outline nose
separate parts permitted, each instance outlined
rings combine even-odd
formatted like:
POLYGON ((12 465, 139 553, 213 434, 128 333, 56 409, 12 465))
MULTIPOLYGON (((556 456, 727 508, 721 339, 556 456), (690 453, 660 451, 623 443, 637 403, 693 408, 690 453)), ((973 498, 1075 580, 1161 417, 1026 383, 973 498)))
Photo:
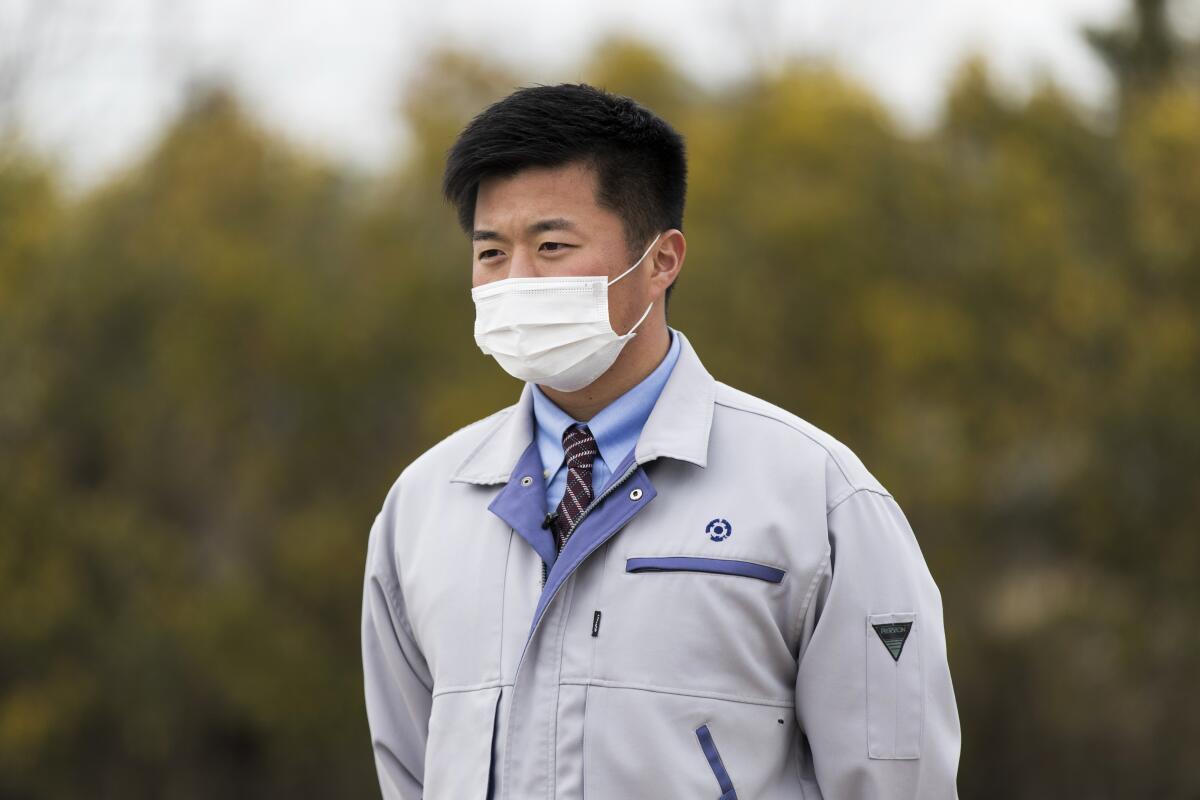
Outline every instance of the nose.
POLYGON ((537 277, 537 273, 533 253, 528 252, 526 248, 516 248, 510 260, 508 278, 520 278, 537 277))

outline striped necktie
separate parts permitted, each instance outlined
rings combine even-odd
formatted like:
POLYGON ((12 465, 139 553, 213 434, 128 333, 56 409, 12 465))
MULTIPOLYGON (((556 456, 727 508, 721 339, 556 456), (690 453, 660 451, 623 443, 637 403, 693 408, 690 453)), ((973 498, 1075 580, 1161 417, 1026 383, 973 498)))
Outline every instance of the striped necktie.
POLYGON ((555 513, 554 522, 557 548, 560 552, 567 540, 570 530, 593 499, 592 482, 593 463, 598 451, 594 437, 586 425, 575 424, 566 430, 563 437, 564 453, 568 471, 565 491, 555 513))

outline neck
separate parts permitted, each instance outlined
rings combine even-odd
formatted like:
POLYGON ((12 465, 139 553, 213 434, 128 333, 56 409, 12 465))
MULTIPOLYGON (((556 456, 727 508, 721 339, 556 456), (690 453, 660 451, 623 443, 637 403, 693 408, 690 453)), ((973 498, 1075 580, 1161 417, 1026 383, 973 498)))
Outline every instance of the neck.
POLYGON ((585 422, 648 376, 664 359, 669 349, 670 337, 664 320, 658 316, 646 319, 634 337, 628 341, 613 365, 597 379, 587 386, 573 392, 564 392, 539 384, 539 388, 558 406, 577 420, 585 422))

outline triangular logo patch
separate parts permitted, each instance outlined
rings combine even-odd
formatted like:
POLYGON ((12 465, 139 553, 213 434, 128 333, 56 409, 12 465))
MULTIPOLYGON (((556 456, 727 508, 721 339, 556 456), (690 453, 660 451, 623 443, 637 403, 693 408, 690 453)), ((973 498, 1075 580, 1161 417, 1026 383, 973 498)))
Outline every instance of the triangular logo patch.
POLYGON ((898 661, 905 642, 912 626, 912 622, 900 622, 896 623, 874 624, 873 626, 883 643, 891 654, 894 660, 898 661))

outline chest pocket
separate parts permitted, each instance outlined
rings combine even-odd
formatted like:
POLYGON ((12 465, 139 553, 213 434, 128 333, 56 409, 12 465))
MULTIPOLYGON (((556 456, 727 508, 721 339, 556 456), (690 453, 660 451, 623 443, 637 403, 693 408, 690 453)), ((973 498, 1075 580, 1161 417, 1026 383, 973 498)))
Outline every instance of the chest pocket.
POLYGON ((731 699, 774 700, 789 696, 789 684, 794 681, 795 661, 788 642, 793 625, 794 583, 786 567, 751 558, 717 557, 701 553, 640 553, 627 550, 613 553, 612 570, 607 574, 599 604, 604 621, 594 648, 593 677, 603 681, 688 692, 731 699))
POLYGON ((743 560, 703 557, 681 556, 627 558, 626 565, 626 572, 675 571, 702 572, 758 578, 772 583, 780 583, 786 574, 784 570, 756 562, 743 560))

